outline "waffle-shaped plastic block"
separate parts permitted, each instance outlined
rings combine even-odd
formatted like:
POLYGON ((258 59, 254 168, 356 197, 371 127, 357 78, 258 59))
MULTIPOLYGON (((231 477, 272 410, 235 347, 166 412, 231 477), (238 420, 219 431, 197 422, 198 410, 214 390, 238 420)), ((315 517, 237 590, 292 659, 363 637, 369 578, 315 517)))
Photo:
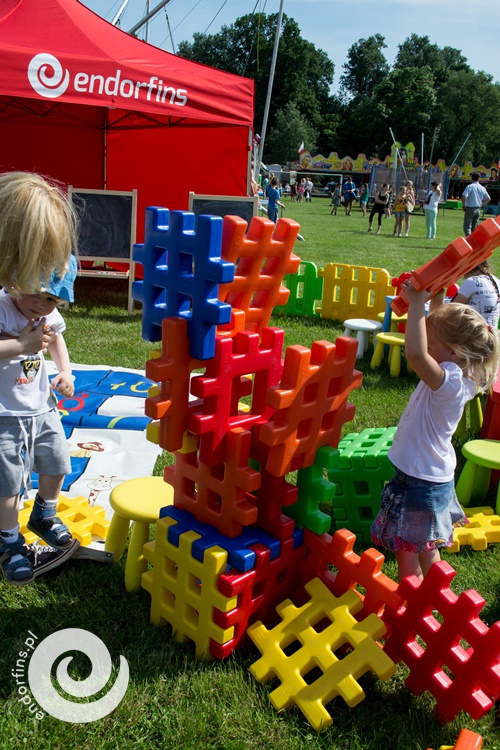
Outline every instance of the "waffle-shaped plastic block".
POLYGON ((174 505, 191 513, 202 523, 209 523, 226 536, 234 537, 240 534, 244 526, 249 526, 257 521, 258 511, 256 501, 251 493, 259 489, 261 477, 259 472, 249 467, 248 462, 251 438, 250 432, 237 428, 228 432, 222 464, 211 467, 200 461, 196 451, 187 453, 175 452, 175 465, 164 467, 164 480, 174 488, 174 505))
MULTIPOLYGON (((398 585, 383 572, 382 567, 386 557, 374 547, 364 551, 360 557, 353 550, 356 539, 355 535, 345 528, 335 532, 333 537, 326 533, 320 536, 308 530, 304 530, 304 545, 309 549, 301 570, 302 586, 314 577, 318 577, 337 598, 350 589, 354 589, 364 604, 360 614, 364 617, 369 614, 381 615, 387 606, 396 611, 404 605, 404 600, 398 592, 398 585)), ((302 602, 302 589, 297 600, 302 602)))
POLYGON ((279 384, 268 389, 266 402, 275 412, 267 423, 259 423, 254 428, 255 439, 269 449, 265 469, 276 476, 285 476, 288 472, 312 465, 318 449, 324 445, 337 446, 343 424, 353 418, 355 407, 347 401, 350 391, 360 386, 362 375, 354 367, 358 343, 349 337, 338 337, 335 344, 325 341, 314 342, 310 350, 298 345, 286 349, 282 379, 279 384))
POLYGON ((288 315, 299 316, 318 317, 319 313, 316 310, 316 303, 322 299, 323 285, 323 279, 318 276, 318 271, 317 267, 313 262, 307 261, 301 261, 299 269, 296 274, 287 274, 284 278, 284 283, 291 293, 285 306, 274 309, 274 313, 288 315))
POLYGON ((474 590, 465 591, 458 596, 449 588, 456 571, 443 560, 432 565, 422 582, 413 575, 403 579, 399 586, 399 593, 406 601, 406 606, 397 611, 387 607, 382 615, 392 631, 384 646, 386 653, 395 661, 404 661, 410 672, 405 684, 413 694, 418 695, 428 690, 436 700, 435 711, 439 722, 451 721, 463 708, 473 719, 478 720, 489 710, 500 696, 500 622, 496 622, 489 628, 478 616, 486 601, 474 590), (434 615, 434 610, 441 616, 438 620, 434 615))
POLYGON ((225 216, 223 222, 222 257, 235 265, 234 279, 228 284, 221 285, 219 292, 220 299, 245 313, 245 329, 259 333, 268 325, 274 306, 285 304, 289 296, 289 291, 282 283, 284 275, 296 272, 301 261, 292 251, 300 228, 299 224, 291 219, 280 219, 275 228, 272 222, 262 217, 254 217, 247 232, 247 223, 237 216, 225 216))
POLYGON ((337 454, 332 457, 332 465, 328 467, 328 481, 335 483, 335 493, 332 500, 333 512, 336 528, 346 527, 357 535, 359 541, 370 545, 370 527, 379 510, 382 491, 384 486, 394 475, 394 468, 387 455, 395 434, 396 427, 388 428, 368 428, 359 433, 349 433, 339 442, 337 454))
POLYGON ((207 363, 189 356, 188 322, 184 319, 176 316, 162 320, 162 344, 161 353, 156 352, 146 363, 146 376, 159 383, 159 393, 158 386, 152 389, 145 402, 145 413, 154 420, 159 421, 158 442, 161 447, 171 452, 181 449, 186 428, 189 409, 197 408, 197 403, 190 403, 190 378, 192 370, 202 368, 207 363))
POLYGON ((162 518, 157 523, 155 541, 144 545, 144 555, 153 568, 142 574, 142 586, 151 594, 151 622, 158 626, 170 624, 177 640, 181 642, 189 639, 196 644, 196 657, 210 659, 211 655, 209 648, 211 640, 221 644, 232 638, 234 634, 232 627, 225 630, 213 622, 213 610, 230 611, 235 607, 237 602, 235 597, 229 598, 220 593, 217 587, 219 576, 225 572, 227 564, 227 553, 219 547, 214 546, 206 550, 201 561, 192 556, 192 545, 199 537, 195 532, 189 531, 181 534, 177 546, 169 542, 169 528, 177 523, 171 518, 162 518))
POLYGON ((301 564, 307 550, 302 543, 302 532, 298 529, 293 536, 281 542, 279 555, 272 560, 268 549, 258 543, 251 548, 255 553, 255 565, 253 569, 244 573, 231 570, 219 577, 218 586, 221 593, 228 597, 237 596, 237 606, 229 612, 213 611, 214 622, 224 629, 234 627, 234 638, 222 645, 212 642, 210 648, 213 655, 219 659, 225 658, 238 647, 249 644, 247 633, 247 626, 257 620, 261 620, 269 627, 279 621, 275 609, 280 602, 294 595, 299 577, 301 564))
POLYGON ((464 511, 470 523, 463 527, 455 527, 453 535, 453 545, 447 548, 447 552, 458 552, 463 545, 471 545, 474 550, 485 550, 489 544, 500 542, 500 516, 494 514, 493 508, 488 507, 479 507, 465 508, 464 511))
MULTIPOLYGON (((261 476, 261 485, 256 495, 256 500, 258 507, 258 516, 257 525, 280 539, 286 539, 294 533, 295 525, 290 516, 281 511, 287 511, 297 502, 298 494, 298 487, 287 481, 285 477, 277 477, 264 469, 260 468, 261 476)), ((267 448, 263 445, 253 440, 251 464, 260 467, 266 464, 267 457, 267 448)))
POLYGON ((467 729, 462 729, 454 746, 440 746, 439 750, 481 750, 482 746, 482 736, 467 729))
POLYGON ((325 469, 331 468, 338 450, 329 446, 323 446, 317 451, 314 463, 311 467, 300 469, 297 473, 298 501, 286 509, 286 514, 302 527, 309 529, 317 534, 322 534, 331 530, 332 517, 327 513, 322 512, 319 508, 319 503, 331 503, 335 494, 335 485, 324 477, 325 469))
POLYGON ((160 341, 162 320, 167 317, 180 316, 188 320, 190 347, 190 356, 204 360, 213 357, 216 325, 230 323, 231 308, 229 304, 220 302, 218 298, 219 284, 231 282, 234 277, 234 264, 221 260, 222 228, 222 218, 215 216, 198 216, 195 229, 195 214, 181 211, 170 212, 167 208, 147 207, 146 212, 144 245, 134 245, 133 259, 143 265, 143 280, 132 282, 132 296, 143 304, 142 337, 149 341, 160 341))
POLYGON ((203 437, 200 447, 200 460, 211 465, 221 462, 224 448, 223 441, 228 432, 235 427, 251 429, 254 424, 271 413, 271 409, 265 405, 268 389, 279 382, 282 371, 282 354, 284 331, 278 328, 265 328, 260 335, 249 331, 239 332, 232 338, 216 338, 215 357, 208 362, 205 375, 193 376, 191 383, 191 393, 201 400, 201 406, 188 415, 188 430, 203 437), (243 411, 239 405, 239 399, 248 394, 252 395, 250 411, 243 411))
POLYGON ((255 564, 255 554, 251 548, 255 544, 259 543, 268 548, 272 559, 278 555, 280 550, 280 542, 265 531, 255 527, 244 528, 240 536, 233 538, 226 537, 209 524, 204 524, 196 520, 191 513, 171 506, 167 506, 160 511, 160 518, 168 517, 177 522, 169 527, 169 541, 177 546, 179 542, 179 538, 185 531, 194 530, 199 537, 193 544, 192 554, 197 560, 202 561, 205 550, 213 546, 219 546, 228 553, 228 564, 237 570, 243 572, 251 569, 255 564))
POLYGON ((386 269, 334 263, 330 263, 323 269, 319 269, 318 276, 324 280, 322 303, 317 310, 323 318, 345 321, 350 318, 357 318, 376 319, 378 313, 385 311, 385 296, 394 294, 390 275, 386 269))
MULTIPOLYGON (((110 523, 106 518, 105 508, 97 505, 89 506, 87 499, 83 497, 71 498, 60 496, 57 507, 57 515, 63 523, 67 525, 73 537, 79 541, 81 546, 88 546, 95 538, 105 540, 110 523)), ((38 536, 27 529, 27 524, 35 500, 27 500, 19 514, 20 531, 25 537, 26 543, 30 544, 39 540, 38 536)))
MULTIPOLYGON (((444 251, 411 273, 410 279, 412 284, 418 291, 427 290, 432 294, 445 289, 490 256, 500 243, 500 217, 489 219, 482 223, 467 237, 461 237, 455 240, 446 247, 444 251)), ((396 314, 401 315, 407 311, 408 304, 405 292, 402 288, 399 295, 392 301, 391 307, 396 314)))
POLYGON ((297 706, 315 730, 320 731, 334 722, 324 705, 338 695, 352 708, 365 698, 365 694, 357 680, 368 671, 372 671, 384 681, 394 674, 396 667, 379 646, 376 639, 384 636, 385 628, 381 620, 374 615, 370 615, 361 622, 356 621, 353 615, 363 606, 359 597, 350 590, 337 600, 318 579, 313 579, 305 586, 311 599, 298 609, 288 598, 276 608, 283 622, 269 630, 259 621, 249 627, 248 634, 263 656, 249 668, 258 682, 265 683, 277 676, 281 684, 268 695, 277 711, 297 706), (347 645, 353 649, 340 660, 335 652, 347 645), (315 679, 318 670, 320 675, 315 679))

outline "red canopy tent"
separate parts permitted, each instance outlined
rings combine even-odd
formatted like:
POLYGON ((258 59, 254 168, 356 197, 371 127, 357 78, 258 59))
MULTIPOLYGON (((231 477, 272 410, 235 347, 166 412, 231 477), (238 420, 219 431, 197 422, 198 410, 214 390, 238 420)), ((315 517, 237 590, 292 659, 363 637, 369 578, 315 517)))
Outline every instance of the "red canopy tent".
POLYGON ((119 31, 76 0, 0 0, 0 171, 19 169, 39 172, 81 189, 138 190, 138 239, 142 238, 144 208, 148 205, 162 205, 172 209, 188 209, 188 191, 207 194, 247 195, 249 184, 254 81, 179 58, 119 31))

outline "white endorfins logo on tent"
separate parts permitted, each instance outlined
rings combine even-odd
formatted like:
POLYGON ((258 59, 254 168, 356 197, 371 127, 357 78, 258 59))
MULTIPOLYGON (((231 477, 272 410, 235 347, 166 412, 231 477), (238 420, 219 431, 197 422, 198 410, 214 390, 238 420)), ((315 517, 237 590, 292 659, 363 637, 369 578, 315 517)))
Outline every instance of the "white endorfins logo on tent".
POLYGON ((68 70, 64 69, 56 57, 48 53, 40 53, 33 57, 28 66, 28 78, 31 85, 37 94, 46 98, 53 99, 58 97, 65 93, 71 83, 76 92, 88 93, 103 96, 117 96, 127 99, 139 99, 141 88, 146 95, 146 100, 183 106, 187 103, 187 90, 166 85, 156 76, 151 76, 148 82, 134 81, 122 77, 121 70, 117 69, 114 75, 106 77, 98 74, 89 74, 85 72, 75 73, 72 81, 68 70))

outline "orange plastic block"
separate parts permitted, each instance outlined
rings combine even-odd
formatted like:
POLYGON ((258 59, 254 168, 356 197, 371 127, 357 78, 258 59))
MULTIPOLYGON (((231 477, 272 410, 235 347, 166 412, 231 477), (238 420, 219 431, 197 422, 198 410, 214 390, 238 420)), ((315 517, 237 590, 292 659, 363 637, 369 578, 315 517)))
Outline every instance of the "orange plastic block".
POLYGON ((454 746, 440 746, 439 750, 481 750, 482 746, 482 736, 467 729, 462 729, 458 737, 457 742, 454 746))
POLYGON ((381 615, 386 606, 398 611, 404 604, 404 600, 398 591, 398 585, 381 571, 385 558, 383 554, 373 548, 365 550, 360 557, 353 550, 356 539, 356 535, 346 529, 337 530, 333 537, 326 533, 320 536, 306 529, 304 533, 304 544, 308 549, 308 553, 304 561, 301 573, 302 585, 313 577, 319 577, 331 592, 338 597, 353 588, 363 601, 362 617, 371 614, 381 615), (364 589, 364 596, 358 588, 364 589))
MULTIPOLYGON (((90 506, 86 497, 66 498, 60 495, 57 506, 57 515, 63 523, 67 525, 73 537, 79 541, 81 546, 88 546, 94 538, 105 539, 111 522, 106 519, 106 513, 104 508, 98 505, 90 506)), ((29 500, 24 502, 24 507, 19 513, 20 532, 25 536, 26 543, 30 544, 39 540, 38 536, 27 529, 27 524, 35 500, 29 500)))
POLYGON ((268 324, 274 307, 286 304, 290 292, 282 283, 285 274, 297 273, 301 260, 292 252, 300 227, 298 223, 290 219, 280 219, 275 228, 272 222, 264 218, 253 217, 246 235, 247 223, 237 216, 224 216, 221 258, 235 264, 235 273, 233 282, 219 285, 219 300, 226 302, 245 313, 245 329, 260 333, 268 324))
POLYGON ((194 434, 203 436, 200 447, 200 459, 211 466, 222 461, 223 441, 227 433, 235 427, 250 429, 257 422, 272 411, 266 406, 266 397, 269 387, 278 384, 282 371, 282 355, 284 331, 278 328, 264 328, 261 335, 249 331, 239 332, 232 338, 215 337, 215 358, 208 361, 205 376, 193 376, 191 383, 191 393, 202 400, 201 406, 188 416, 188 429, 194 434), (252 394, 250 412, 243 411, 238 404, 241 397, 252 394))
POLYGON ((439 722, 451 721, 463 708, 473 719, 478 720, 489 710, 500 696, 500 621, 488 627, 478 616, 486 601, 474 590, 463 592, 458 597, 449 587, 457 571, 442 560, 433 565, 421 582, 414 575, 403 579, 399 586, 399 592, 407 604, 396 612, 391 608, 385 608, 383 619, 392 630, 384 646, 386 653, 395 661, 403 660, 409 668, 410 672, 405 684, 415 696, 429 690, 436 700, 435 711, 439 722), (434 609, 440 614, 441 623, 433 614, 434 609))
POLYGON ((387 295, 393 295, 394 291, 389 273, 384 269, 336 263, 330 263, 325 268, 318 271, 318 275, 324 281, 321 307, 315 310, 324 318, 344 321, 350 318, 361 318, 376 319, 378 313, 385 311, 387 295))
POLYGON ((372 671, 384 681, 394 674, 396 666, 383 652, 376 640, 384 635, 385 627, 380 619, 371 614, 360 623, 353 616, 363 606, 354 591, 349 591, 337 600, 317 578, 310 581, 306 587, 310 600, 298 609, 288 598, 276 608, 283 621, 270 631, 259 621, 248 627, 248 633, 263 656, 250 667, 251 674, 263 684, 275 677, 282 683, 268 695, 276 710, 288 709, 296 705, 317 732, 333 724, 325 705, 338 695, 352 708, 364 699, 365 695, 357 680, 368 671, 372 671), (316 680, 312 677, 318 670, 322 673, 316 680), (341 648, 343 656, 340 660, 336 654, 341 648), (345 646, 353 650, 345 654, 345 646))
POLYGON ((298 345, 286 349, 282 379, 279 384, 268 389, 266 401, 274 412, 268 422, 257 424, 254 429, 255 439, 269 449, 265 469, 276 476, 285 476, 288 472, 312 465, 318 449, 324 445, 337 446, 343 424, 353 419, 355 407, 347 402, 348 394, 361 383, 362 375, 354 367, 357 350, 357 341, 347 337, 339 337, 335 344, 325 341, 314 342, 310 350, 298 345))
POLYGON ((201 537, 193 531, 180 534, 178 547, 168 542, 168 528, 177 522, 168 516, 157 521, 155 541, 144 545, 144 557, 154 566, 142 575, 142 585, 151 595, 150 621, 156 626, 171 625, 177 641, 183 642, 189 639, 196 644, 196 658, 211 659, 210 644, 211 640, 222 645, 234 637, 234 628, 224 629, 214 623, 213 618, 214 607, 223 612, 233 610, 237 603, 236 597, 225 597, 218 589, 218 579, 227 568, 227 552, 216 545, 205 550, 202 563, 191 555, 192 543, 201 537))
MULTIPOLYGON (((183 435, 187 427, 188 412, 190 408, 195 408, 196 404, 189 405, 190 377, 192 371, 206 366, 208 362, 191 358, 189 354, 189 341, 187 331, 188 321, 179 317, 170 317, 162 320, 162 354, 146 362, 146 376, 160 384, 160 393, 146 398, 145 405, 145 414, 155 420, 159 420, 158 444, 167 451, 175 451, 181 449, 183 442, 183 435)), ((156 435, 156 429, 150 436, 156 435)))
POLYGON ((474 550, 482 550, 486 549, 489 543, 495 543, 500 542, 500 517, 494 514, 493 508, 488 507, 479 507, 465 508, 464 511, 470 523, 463 527, 458 527, 454 529, 453 538, 453 545, 447 548, 447 552, 458 552, 463 545, 471 545, 474 550))
MULTIPOLYGON (((411 274, 410 278, 413 285, 419 292, 425 289, 432 293, 445 289, 490 256, 500 243, 500 217, 491 218, 480 224, 472 234, 467 237, 460 237, 448 245, 443 252, 423 265, 411 274)), ((391 302, 391 309, 398 315, 403 314, 409 309, 405 292, 402 288, 399 295, 391 302)))
POLYGON ((164 467, 164 480, 174 488, 174 505, 193 514, 197 520, 215 526, 224 536, 233 537, 240 535, 243 526, 249 526, 257 521, 258 510, 255 499, 251 493, 258 489, 260 484, 260 473, 248 466, 248 461, 251 438, 250 432, 237 428, 228 433, 222 464, 210 467, 200 461, 196 452, 175 453, 175 465, 164 467))

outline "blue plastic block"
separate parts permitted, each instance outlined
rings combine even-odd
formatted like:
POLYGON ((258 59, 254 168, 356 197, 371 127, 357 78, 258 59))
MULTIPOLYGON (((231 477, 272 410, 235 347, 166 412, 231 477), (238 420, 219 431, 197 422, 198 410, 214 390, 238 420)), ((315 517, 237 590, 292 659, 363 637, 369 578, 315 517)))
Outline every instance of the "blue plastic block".
POLYGON ((188 333, 190 341, 190 357, 205 360, 214 357, 216 326, 231 322, 231 306, 218 300, 218 284, 231 282, 234 278, 234 264, 221 259, 221 249, 223 220, 220 216, 197 216, 195 232, 195 214, 190 212, 170 211, 166 208, 148 207, 146 213, 144 244, 134 246, 133 257, 144 269, 142 281, 134 281, 132 285, 132 297, 143 304, 142 337, 149 341, 161 341, 161 321, 167 317, 176 316, 185 317, 188 321, 188 333))
POLYGON ((264 531, 255 527, 246 527, 240 536, 233 538, 225 537, 213 526, 199 522, 191 513, 172 506, 166 506, 160 510, 160 518, 167 517, 173 518, 177 523, 169 528, 168 541, 178 547, 180 535, 188 531, 194 531, 202 537, 193 542, 191 555, 202 563, 205 550, 214 546, 218 546, 228 552, 228 565, 241 572, 245 572, 253 568, 255 564, 255 552, 250 549, 251 545, 259 543, 269 548, 272 560, 280 554, 280 541, 264 531))

